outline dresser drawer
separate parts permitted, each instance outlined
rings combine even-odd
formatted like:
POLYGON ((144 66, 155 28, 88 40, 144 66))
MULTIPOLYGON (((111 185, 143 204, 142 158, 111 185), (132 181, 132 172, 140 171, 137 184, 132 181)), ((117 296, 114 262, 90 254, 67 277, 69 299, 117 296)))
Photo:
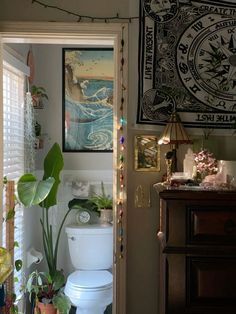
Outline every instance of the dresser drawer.
POLYGON ((198 307, 203 306, 212 307, 217 306, 224 307, 226 304, 230 306, 236 306, 236 291, 235 287, 236 277, 236 259, 228 257, 196 257, 188 256, 186 262, 186 281, 187 303, 187 307, 198 307))
POLYGON ((229 245, 236 244, 236 214, 235 209, 228 207, 224 208, 215 206, 214 207, 192 206, 188 206, 187 209, 187 244, 220 244, 229 245))

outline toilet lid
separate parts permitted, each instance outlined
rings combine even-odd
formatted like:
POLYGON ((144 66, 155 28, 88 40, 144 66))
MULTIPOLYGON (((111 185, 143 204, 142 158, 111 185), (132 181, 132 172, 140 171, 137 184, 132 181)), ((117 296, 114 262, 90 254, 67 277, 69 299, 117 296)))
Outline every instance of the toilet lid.
POLYGON ((70 285, 75 287, 73 288, 92 289, 96 288, 100 289, 103 289, 108 287, 112 285, 113 277, 111 273, 105 270, 103 271, 76 271, 69 275, 67 280, 70 284, 70 285))

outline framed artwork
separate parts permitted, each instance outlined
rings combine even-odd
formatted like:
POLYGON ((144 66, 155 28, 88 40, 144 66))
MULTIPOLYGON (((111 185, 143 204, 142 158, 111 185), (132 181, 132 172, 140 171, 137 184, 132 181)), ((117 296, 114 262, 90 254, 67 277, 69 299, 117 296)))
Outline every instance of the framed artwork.
POLYGON ((231 0, 167 0, 163 1, 151 0, 140 0, 139 80, 137 123, 144 124, 165 125, 173 112, 178 112, 184 126, 195 128, 231 129, 236 120, 236 89, 235 66, 232 61, 236 56, 235 41, 234 43, 236 24, 236 2, 231 0))
POLYGON ((160 171, 160 145, 158 145, 158 139, 156 136, 148 135, 139 135, 135 136, 135 170, 138 171, 160 171))
POLYGON ((113 148, 113 87, 114 73, 113 48, 63 48, 63 93, 62 97, 63 109, 63 152, 112 152, 113 148))

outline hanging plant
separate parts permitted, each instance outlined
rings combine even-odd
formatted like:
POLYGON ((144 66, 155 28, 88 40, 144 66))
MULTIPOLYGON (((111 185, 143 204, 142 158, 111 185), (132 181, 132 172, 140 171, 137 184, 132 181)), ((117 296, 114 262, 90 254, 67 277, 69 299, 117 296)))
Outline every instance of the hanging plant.
POLYGON ((31 94, 33 102, 33 106, 36 108, 43 108, 44 106, 43 100, 45 99, 48 100, 48 96, 45 88, 40 86, 32 85, 31 90, 31 94))

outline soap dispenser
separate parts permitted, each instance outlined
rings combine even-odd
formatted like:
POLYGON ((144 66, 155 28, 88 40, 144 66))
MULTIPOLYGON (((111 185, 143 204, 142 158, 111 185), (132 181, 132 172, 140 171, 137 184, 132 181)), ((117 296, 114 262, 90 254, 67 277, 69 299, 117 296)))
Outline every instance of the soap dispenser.
POLYGON ((186 154, 185 153, 185 158, 183 162, 183 167, 184 173, 188 178, 192 178, 193 173, 194 161, 194 156, 193 152, 189 147, 186 154))

